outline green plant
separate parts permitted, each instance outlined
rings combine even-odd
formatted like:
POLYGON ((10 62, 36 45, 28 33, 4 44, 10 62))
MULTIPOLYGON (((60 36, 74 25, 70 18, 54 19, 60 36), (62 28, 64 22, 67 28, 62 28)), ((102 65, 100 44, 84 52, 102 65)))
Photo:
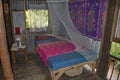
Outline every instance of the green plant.
MULTIPOLYGON (((116 63, 116 67, 120 72, 120 61, 117 61, 116 63)), ((116 56, 119 58, 120 58, 120 55, 116 56)))
POLYGON ((116 67, 120 72, 120 61, 118 61, 116 65, 116 67))
POLYGON ((112 42, 111 51, 110 52, 112 55, 118 57, 116 56, 120 55, 120 44, 118 43, 112 42))
MULTIPOLYGON (((111 50, 110 53, 114 56, 120 58, 120 44, 118 43, 112 42, 111 50)), ((120 69, 120 61, 117 61, 116 63, 116 67, 119 71, 120 69)))

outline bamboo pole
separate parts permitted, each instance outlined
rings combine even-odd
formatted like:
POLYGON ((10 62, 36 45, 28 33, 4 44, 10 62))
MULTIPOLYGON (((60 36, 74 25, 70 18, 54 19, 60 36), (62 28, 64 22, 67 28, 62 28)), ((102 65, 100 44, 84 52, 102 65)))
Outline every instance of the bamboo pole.
POLYGON ((2 1, 3 0, 0 0, 0 47, 1 45, 0 50, 0 57, 2 66, 5 79, 6 80, 14 80, 14 78, 10 63, 10 61, 8 51, 7 43, 6 36, 5 27, 3 15, 2 1))

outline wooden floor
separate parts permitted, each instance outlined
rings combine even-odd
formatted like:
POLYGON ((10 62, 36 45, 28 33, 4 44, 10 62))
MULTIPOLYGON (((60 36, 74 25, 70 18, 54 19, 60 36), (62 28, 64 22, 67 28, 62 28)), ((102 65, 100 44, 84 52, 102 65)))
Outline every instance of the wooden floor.
MULTIPOLYGON (((50 74, 48 69, 49 68, 45 66, 41 60, 40 61, 39 55, 31 54, 29 54, 27 63, 24 62, 24 60, 23 55, 19 53, 18 55, 17 53, 17 63, 15 64, 13 64, 13 68, 15 76, 15 80, 51 80, 50 74)), ((83 70, 83 73, 81 75, 73 77, 70 77, 64 74, 59 80, 102 80, 104 79, 100 79, 96 74, 91 73, 91 69, 87 66, 85 66, 83 70)), ((0 69, 0 80, 4 80, 1 66, 0 69)))

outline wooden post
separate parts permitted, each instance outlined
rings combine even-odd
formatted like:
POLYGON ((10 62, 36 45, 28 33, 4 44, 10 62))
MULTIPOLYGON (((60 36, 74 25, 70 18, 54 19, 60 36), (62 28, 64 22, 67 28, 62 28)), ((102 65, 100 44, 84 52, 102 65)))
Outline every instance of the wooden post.
POLYGON ((103 33, 101 45, 100 53, 98 63, 97 72, 98 76, 102 77, 104 80, 107 76, 108 71, 110 64, 110 59, 107 54, 111 53, 110 52, 111 46, 112 41, 111 40, 112 26, 114 17, 114 13, 116 4, 116 0, 109 0, 108 3, 107 15, 104 28, 103 33))
POLYGON ((6 35, 5 26, 4 22, 3 13, 2 0, 0 0, 0 57, 3 70, 4 74, 5 80, 14 80, 13 74, 10 63, 10 58, 9 57, 7 44, 6 35))
POLYGON ((6 29, 6 33, 8 46, 9 53, 11 48, 13 41, 13 34, 14 32, 12 30, 12 23, 11 16, 10 5, 9 1, 10 2, 9 0, 2 0, 3 10, 4 18, 4 22, 6 29))

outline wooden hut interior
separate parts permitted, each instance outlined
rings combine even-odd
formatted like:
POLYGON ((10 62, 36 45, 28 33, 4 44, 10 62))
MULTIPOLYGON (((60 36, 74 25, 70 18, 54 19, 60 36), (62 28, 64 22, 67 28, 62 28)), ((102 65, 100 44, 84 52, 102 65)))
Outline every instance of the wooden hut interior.
POLYGON ((120 46, 115 48, 117 48, 119 52, 113 51, 113 53, 118 55, 113 55, 111 51, 112 50, 112 43, 115 43, 119 45, 120 41, 120 0, 0 0, 0 46, 1 44, 0 51, 0 80, 120 80, 120 50, 120 46))

